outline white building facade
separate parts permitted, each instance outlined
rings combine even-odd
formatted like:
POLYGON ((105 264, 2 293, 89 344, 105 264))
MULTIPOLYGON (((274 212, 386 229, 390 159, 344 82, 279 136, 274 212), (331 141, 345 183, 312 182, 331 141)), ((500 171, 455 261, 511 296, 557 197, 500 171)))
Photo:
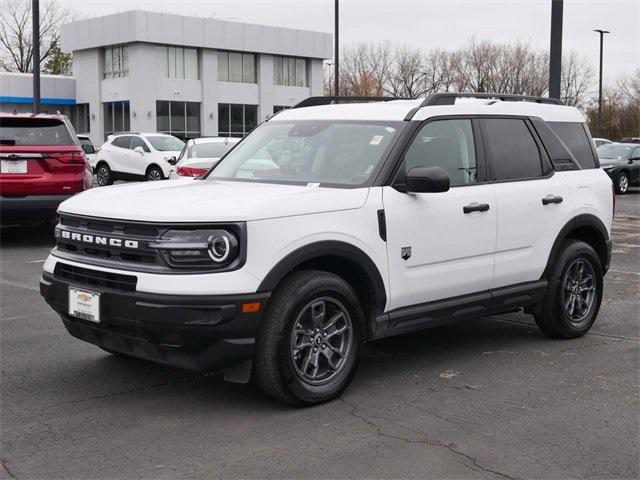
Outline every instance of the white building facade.
MULTIPOLYGON (((324 33, 142 11, 133 11, 79 21, 64 25, 62 31, 62 49, 73 53, 74 105, 63 112, 81 119, 77 128, 79 132, 88 134, 99 145, 108 134, 120 131, 155 131, 171 133, 182 138, 204 136, 243 136, 277 110, 288 107, 309 96, 323 94, 323 60, 331 57, 332 35, 324 33)), ((2 110, 9 110, 15 96, 1 90, 2 110)), ((43 81, 42 98, 46 98, 48 83, 43 81)), ((46 103, 55 108, 55 99, 46 103)), ((1 79, 0 88, 8 83, 1 79)))

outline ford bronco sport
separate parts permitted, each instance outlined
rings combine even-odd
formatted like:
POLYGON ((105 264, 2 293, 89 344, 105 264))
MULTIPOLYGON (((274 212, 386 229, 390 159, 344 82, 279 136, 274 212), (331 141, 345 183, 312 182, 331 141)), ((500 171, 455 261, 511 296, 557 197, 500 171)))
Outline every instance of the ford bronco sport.
POLYGON ((224 370, 228 380, 247 381, 251 375, 266 393, 293 404, 313 404, 336 397, 352 380, 363 342, 483 315, 525 309, 548 336, 567 339, 581 336, 590 329, 598 314, 611 250, 610 232, 614 208, 612 182, 599 167, 593 143, 579 111, 550 99, 492 94, 434 94, 426 99, 351 103, 335 98, 312 98, 269 119, 231 150, 212 170, 200 178, 93 189, 60 205, 55 248, 45 263, 40 293, 59 314, 71 335, 111 352, 200 371, 224 370))

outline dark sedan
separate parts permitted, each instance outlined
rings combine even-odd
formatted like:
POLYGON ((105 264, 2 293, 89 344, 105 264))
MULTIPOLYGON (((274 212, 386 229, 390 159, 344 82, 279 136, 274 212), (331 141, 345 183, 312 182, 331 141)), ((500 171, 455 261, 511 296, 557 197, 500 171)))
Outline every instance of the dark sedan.
POLYGON ((609 175, 613 182, 617 193, 620 194, 625 194, 628 190, 630 186, 640 186, 640 145, 631 143, 613 143, 611 144, 603 145, 597 149, 599 159, 601 168, 609 175))

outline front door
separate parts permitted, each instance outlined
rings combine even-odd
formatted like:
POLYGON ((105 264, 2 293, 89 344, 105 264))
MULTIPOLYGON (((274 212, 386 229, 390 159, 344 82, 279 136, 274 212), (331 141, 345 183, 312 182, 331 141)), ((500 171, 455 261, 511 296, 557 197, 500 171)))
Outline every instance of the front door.
POLYGON ((450 190, 443 193, 403 193, 389 185, 383 188, 383 201, 387 226, 387 242, 390 291, 388 310, 489 290, 492 281, 496 238, 496 217, 495 190, 493 185, 480 183, 484 175, 482 154, 476 146, 477 127, 471 119, 456 118, 426 121, 406 152, 394 183, 402 183, 407 171, 417 166, 440 166, 448 172, 451 182, 450 190))

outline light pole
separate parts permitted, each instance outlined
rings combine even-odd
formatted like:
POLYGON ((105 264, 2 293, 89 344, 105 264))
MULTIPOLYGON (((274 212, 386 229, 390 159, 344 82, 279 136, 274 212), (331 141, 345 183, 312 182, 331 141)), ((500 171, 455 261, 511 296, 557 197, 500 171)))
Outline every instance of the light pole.
POLYGON ((335 16, 334 38, 335 42, 334 49, 334 60, 335 64, 334 69, 334 96, 339 96, 339 0, 335 0, 334 14, 335 16))
POLYGON ((33 52, 32 56, 33 66, 33 113, 40 113, 40 51, 39 18, 39 0, 32 0, 32 28, 33 38, 32 36, 33 52))
POLYGON ((603 66, 603 42, 604 34, 610 33, 610 31, 600 29, 597 29, 593 31, 599 33, 600 39, 600 47, 599 70, 599 86, 598 109, 598 135, 602 136, 603 134, 602 129, 602 100, 603 66))
POLYGON ((563 0, 552 0, 551 21, 551 27, 549 65, 549 97, 552 98, 560 99, 561 95, 561 74, 562 52, 562 38, 563 16, 563 0))

